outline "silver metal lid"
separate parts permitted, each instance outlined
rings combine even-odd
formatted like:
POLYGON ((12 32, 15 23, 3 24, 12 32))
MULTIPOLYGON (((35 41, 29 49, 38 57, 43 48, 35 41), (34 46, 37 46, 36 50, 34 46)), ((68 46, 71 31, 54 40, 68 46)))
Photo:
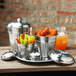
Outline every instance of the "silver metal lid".
POLYGON ((19 28, 23 26, 22 24, 22 20, 23 19, 19 18, 18 17, 17 22, 13 22, 9 23, 7 27, 10 28, 8 27, 12 27, 19 28))
POLYGON ((73 64, 75 62, 73 57, 67 52, 62 50, 55 50, 54 52, 49 54, 50 58, 55 62, 61 64, 73 64))
POLYGON ((33 26, 29 23, 25 21, 21 21, 23 20, 20 18, 19 19, 18 17, 17 22, 12 22, 8 24, 7 28, 13 27, 18 28, 24 27, 24 28, 28 27, 32 27, 33 26))

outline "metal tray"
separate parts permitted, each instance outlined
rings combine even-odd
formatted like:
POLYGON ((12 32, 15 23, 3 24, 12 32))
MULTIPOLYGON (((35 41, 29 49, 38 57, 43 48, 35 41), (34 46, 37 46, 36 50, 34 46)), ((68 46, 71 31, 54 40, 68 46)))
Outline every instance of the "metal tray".
POLYGON ((21 58, 18 56, 16 56, 17 59, 25 62, 31 62, 32 64, 32 62, 36 63, 47 62, 51 62, 53 60, 49 58, 47 59, 49 60, 36 60, 38 61, 28 59, 22 58, 21 58))

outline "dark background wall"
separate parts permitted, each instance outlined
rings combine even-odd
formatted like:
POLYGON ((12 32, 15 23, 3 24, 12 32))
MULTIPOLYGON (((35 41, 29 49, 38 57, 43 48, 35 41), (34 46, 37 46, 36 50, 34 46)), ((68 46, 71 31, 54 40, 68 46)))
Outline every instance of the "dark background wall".
POLYGON ((55 26, 56 22, 59 26, 65 26, 67 31, 69 34, 68 33, 68 38, 71 44, 76 44, 76 0, 0 0, 0 46, 1 46, 9 45, 9 42, 8 35, 6 27, 8 24, 9 23, 13 21, 16 21, 17 18, 20 17, 25 21, 26 21, 30 22, 33 26, 33 30, 35 30, 35 29, 36 24, 38 28, 43 28, 44 26, 44 28, 48 26, 53 27, 51 26, 55 26))

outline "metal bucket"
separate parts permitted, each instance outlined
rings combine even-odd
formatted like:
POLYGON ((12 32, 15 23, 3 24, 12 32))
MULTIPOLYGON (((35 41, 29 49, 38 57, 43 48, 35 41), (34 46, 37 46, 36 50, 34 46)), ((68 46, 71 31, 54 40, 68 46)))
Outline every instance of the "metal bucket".
POLYGON ((34 44, 18 44, 18 50, 17 48, 18 54, 18 55, 21 59, 22 58, 28 59, 30 56, 29 57, 30 53, 32 53, 33 52, 34 44))
POLYGON ((36 42, 38 49, 38 50, 40 53, 42 58, 46 59, 47 57, 48 59, 48 52, 50 51, 54 51, 56 40, 56 36, 44 37, 46 36, 36 36, 36 42))

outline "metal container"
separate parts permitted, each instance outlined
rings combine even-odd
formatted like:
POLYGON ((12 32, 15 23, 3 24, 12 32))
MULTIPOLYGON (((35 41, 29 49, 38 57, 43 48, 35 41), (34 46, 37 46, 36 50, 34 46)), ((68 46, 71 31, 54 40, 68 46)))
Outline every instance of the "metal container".
POLYGON ((21 58, 29 59, 27 58, 31 57, 29 56, 31 52, 32 53, 33 52, 34 44, 18 44, 18 50, 17 48, 18 52, 18 56, 21 58))
POLYGON ((38 52, 32 52, 31 54, 30 52, 30 57, 31 61, 40 61, 41 60, 40 55, 40 53, 38 52))
POLYGON ((48 57, 48 52, 50 51, 54 51, 54 49, 56 41, 56 36, 52 36, 48 37, 44 36, 36 36, 36 42, 38 49, 39 53, 40 51, 41 56, 43 59, 47 59, 48 57))
POLYGON ((7 28, 8 30, 10 43, 12 50, 17 50, 17 44, 16 39, 19 34, 27 32, 25 33, 28 34, 32 35, 32 27, 30 23, 22 21, 19 17, 17 20, 17 22, 12 22, 8 24, 7 28))

